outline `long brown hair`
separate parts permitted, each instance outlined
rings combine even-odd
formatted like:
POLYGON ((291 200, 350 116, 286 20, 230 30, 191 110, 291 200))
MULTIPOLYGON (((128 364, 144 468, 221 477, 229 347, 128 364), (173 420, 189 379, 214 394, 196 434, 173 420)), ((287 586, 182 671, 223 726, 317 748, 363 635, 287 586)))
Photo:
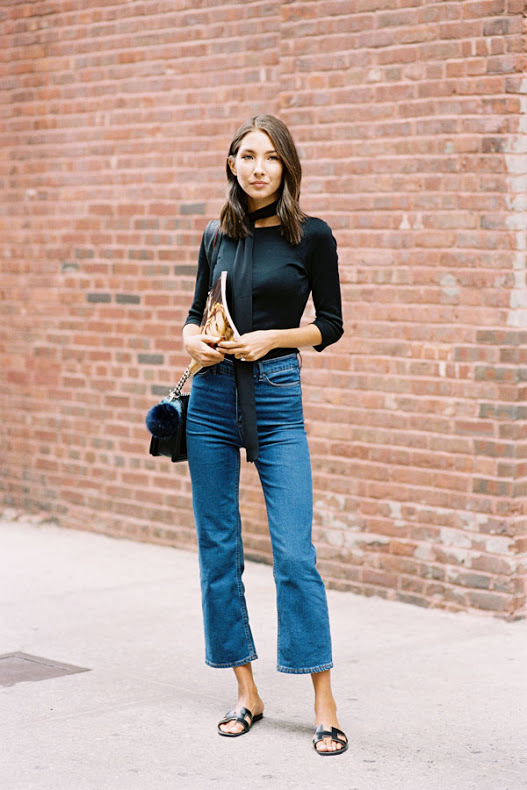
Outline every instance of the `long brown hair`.
POLYGON ((237 239, 244 238, 251 234, 247 219, 248 202, 246 194, 239 184, 229 165, 229 158, 236 156, 243 139, 248 133, 256 129, 263 131, 268 135, 282 161, 283 172, 277 209, 277 214, 281 221, 281 233, 291 244, 298 244, 302 237, 302 223, 306 218, 299 205, 301 177, 301 166, 297 150, 289 130, 282 121, 271 115, 259 115, 251 118, 244 122, 235 133, 229 149, 226 166, 228 182, 227 199, 220 213, 221 230, 228 236, 237 239))

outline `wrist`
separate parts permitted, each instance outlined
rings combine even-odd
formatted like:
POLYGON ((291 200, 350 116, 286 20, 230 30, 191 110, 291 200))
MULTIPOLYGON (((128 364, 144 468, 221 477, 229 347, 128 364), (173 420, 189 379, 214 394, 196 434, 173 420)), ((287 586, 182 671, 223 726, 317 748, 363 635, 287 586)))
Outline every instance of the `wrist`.
POLYGON ((183 345, 186 351, 189 343, 192 339, 194 337, 200 332, 200 328, 196 325, 192 324, 188 324, 183 327, 182 336, 183 345))
POLYGON ((191 353, 192 348, 194 347, 194 343, 195 335, 191 334, 183 337, 183 346, 184 348, 187 353, 191 353))
POLYGON ((280 344, 281 330, 270 330, 270 350, 280 348, 281 342, 280 344))

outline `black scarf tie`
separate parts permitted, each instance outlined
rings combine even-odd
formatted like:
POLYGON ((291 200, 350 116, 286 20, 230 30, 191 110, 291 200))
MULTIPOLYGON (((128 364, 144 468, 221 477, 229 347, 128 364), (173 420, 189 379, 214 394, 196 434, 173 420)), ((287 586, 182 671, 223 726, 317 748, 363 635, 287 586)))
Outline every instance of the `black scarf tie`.
MULTIPOLYGON (((252 300, 252 285, 254 230, 256 220, 275 216, 278 203, 277 201, 248 215, 250 231, 250 235, 238 241, 232 271, 232 285, 233 302, 232 309, 234 322, 241 336, 253 330, 252 300)), ((241 416, 241 425, 243 442, 246 449, 247 461, 257 461, 259 449, 255 401, 253 363, 239 360, 235 358, 234 363, 235 378, 241 416)))

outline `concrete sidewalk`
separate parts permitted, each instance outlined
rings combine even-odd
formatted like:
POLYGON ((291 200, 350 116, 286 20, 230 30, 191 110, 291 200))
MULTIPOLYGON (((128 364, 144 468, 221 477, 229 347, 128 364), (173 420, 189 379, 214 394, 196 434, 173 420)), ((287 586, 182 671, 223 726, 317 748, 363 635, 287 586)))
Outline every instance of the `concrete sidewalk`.
POLYGON ((1 654, 18 651, 90 669, 81 673, 1 688, 0 786, 5 790, 141 790, 253 788, 355 790, 517 790, 527 787, 527 621, 508 623, 490 617, 447 613, 332 591, 328 591, 334 639, 334 682, 341 722, 351 741, 347 754, 322 760, 312 749, 312 694, 310 677, 276 673, 275 595, 271 567, 248 562, 245 577, 252 626, 260 656, 254 669, 266 709, 265 717, 247 736, 229 740, 216 735, 216 722, 235 700, 231 670, 214 670, 204 666, 197 558, 193 553, 45 525, 23 516, 0 521, 1 654))

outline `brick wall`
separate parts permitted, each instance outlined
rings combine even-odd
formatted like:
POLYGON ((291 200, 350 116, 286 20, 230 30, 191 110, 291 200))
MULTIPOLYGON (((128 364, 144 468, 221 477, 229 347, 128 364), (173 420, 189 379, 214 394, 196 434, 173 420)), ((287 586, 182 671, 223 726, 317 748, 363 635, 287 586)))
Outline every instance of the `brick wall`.
MULTIPOLYGON (((356 0, 241 2, 150 0, 5 0, 0 9, 1 370, 3 505, 47 513, 63 525, 185 546, 195 545, 187 467, 148 457, 144 413, 185 368, 179 332, 191 299, 197 249, 206 220, 216 216, 224 198, 224 155, 234 128, 251 113, 274 112, 289 124, 299 145, 304 167, 303 206, 332 224, 339 246, 347 334, 322 355, 306 351, 303 372, 306 419, 311 443, 315 486, 315 537, 322 574, 333 587, 450 609, 483 609, 509 617, 525 614, 527 467, 527 292, 526 281, 527 129, 526 24, 523 0, 356 0)), ((247 555, 269 560, 264 508, 254 469, 245 467, 242 490, 247 555)))

